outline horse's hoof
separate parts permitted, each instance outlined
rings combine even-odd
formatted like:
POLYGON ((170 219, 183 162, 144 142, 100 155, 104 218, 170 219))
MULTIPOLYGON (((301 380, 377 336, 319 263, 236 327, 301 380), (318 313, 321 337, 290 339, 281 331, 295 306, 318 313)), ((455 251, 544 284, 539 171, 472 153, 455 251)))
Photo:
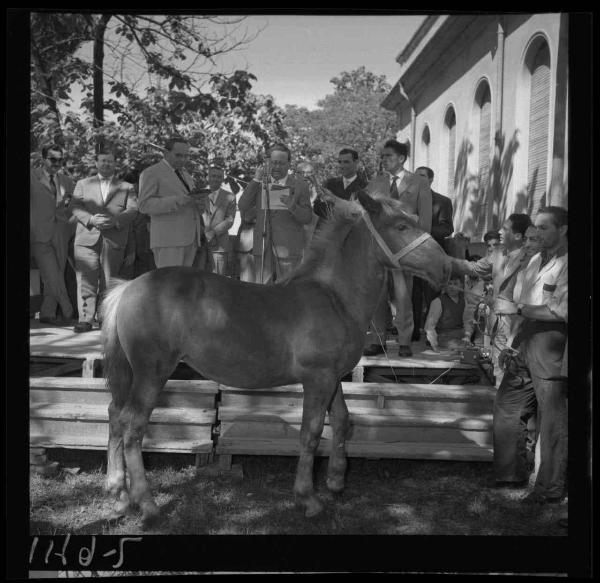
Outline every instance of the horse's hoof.
POLYGON ((339 496, 343 493, 345 486, 344 481, 339 479, 327 479, 326 485, 331 494, 335 496, 339 496))
POLYGON ((315 497, 305 500, 305 518, 312 518, 316 516, 322 512, 323 506, 319 500, 315 497))

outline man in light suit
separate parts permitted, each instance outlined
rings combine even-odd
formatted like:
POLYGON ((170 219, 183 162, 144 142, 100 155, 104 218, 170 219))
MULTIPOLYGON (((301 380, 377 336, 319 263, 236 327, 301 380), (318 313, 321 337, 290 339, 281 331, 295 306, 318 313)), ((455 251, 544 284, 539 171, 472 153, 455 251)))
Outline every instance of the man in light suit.
MULTIPOLYGON (((421 229, 428 233, 431 233, 432 215, 432 197, 428 181, 404 169, 404 164, 408 156, 408 146, 392 139, 384 144, 382 156, 385 173, 379 175, 369 182, 366 189, 371 196, 378 198, 392 198, 398 200, 408 214, 413 216, 421 229)), ((393 303, 396 309, 394 323, 398 332, 399 356, 412 356, 410 343, 414 327, 412 305, 412 276, 399 269, 390 270, 393 283, 393 303)), ((383 349, 379 340, 385 341, 387 304, 388 298, 384 296, 377 309, 373 319, 375 330, 370 329, 367 335, 367 345, 363 353, 368 356, 382 353, 383 349)))
POLYGON ((304 226, 310 223, 312 218, 309 189, 305 181, 288 175, 291 159, 290 149, 281 144, 277 144, 271 148, 269 155, 271 170, 271 174, 268 178, 270 189, 283 191, 277 202, 284 208, 267 210, 267 202, 263 186, 263 168, 258 168, 253 179, 245 189, 239 200, 239 208, 243 219, 253 218, 255 212, 257 220, 254 227, 253 248, 255 271, 255 282, 266 283, 280 279, 292 271, 301 261, 305 239, 304 226), (263 241, 263 229, 266 220, 266 236, 264 240, 264 271, 262 267, 263 241))
MULTIPOLYGON (((451 199, 432 190, 431 188, 432 200, 432 220, 431 235, 442 248, 447 252, 447 247, 444 240, 454 232, 453 221, 453 208, 451 199)), ((416 277, 413 280, 413 292, 412 296, 413 306, 414 329, 412 339, 419 340, 424 301, 427 310, 438 293, 423 279, 416 277)), ((422 166, 416 169, 414 173, 425 179, 431 187, 434 177, 434 172, 431 168, 422 166)))
POLYGON ((184 167, 189 159, 189 145, 185 139, 180 137, 173 137, 166 141, 163 160, 143 171, 140 176, 139 189, 139 211, 151 216, 150 231, 150 246, 153 252, 157 268, 169 266, 193 266, 198 248, 202 245, 203 235, 202 213, 205 205, 205 198, 193 197, 194 186, 193 179, 184 167))
POLYGON ((99 299, 105 291, 111 278, 116 277, 123 262, 130 224, 137 214, 137 200, 133 184, 115 178, 116 162, 114 152, 104 151, 96 154, 96 165, 98 173, 94 176, 78 181, 72 199, 72 211, 78 222, 74 243, 74 253, 77 282, 79 321, 74 328, 76 334, 91 331, 94 318, 99 307, 99 299))
POLYGON ((71 232, 69 202, 73 192, 73 182, 69 177, 59 172, 64 156, 62 148, 56 144, 42 148, 43 167, 30 170, 30 233, 31 253, 35 260, 44 286, 43 300, 40 309, 40 322, 59 325, 70 321, 73 316, 73 308, 66 288, 64 276, 68 252, 68 245, 71 232), (61 306, 62 318, 57 314, 57 306, 61 306))
POLYGON ((503 351, 500 361, 507 369, 496 395, 493 414, 494 476, 498 484, 526 485, 529 472, 525 447, 527 436, 527 418, 537 414, 539 440, 540 462, 533 491, 522 501, 529 503, 561 502, 565 493, 568 445, 567 384, 562 366, 567 338, 568 304, 568 254, 567 237, 568 214, 565 208, 551 206, 540 209, 534 221, 541 251, 532 257, 527 266, 518 272, 511 300, 497 299, 494 308, 495 313, 520 317, 520 326, 510 349, 503 351))
POLYGON ((222 188, 225 173, 221 167, 213 166, 208 170, 208 182, 210 193, 207 197, 207 201, 203 216, 207 244, 203 247, 210 256, 204 265, 212 265, 212 271, 220 275, 228 275, 228 256, 231 245, 228 231, 234 222, 237 204, 234 194, 222 188))

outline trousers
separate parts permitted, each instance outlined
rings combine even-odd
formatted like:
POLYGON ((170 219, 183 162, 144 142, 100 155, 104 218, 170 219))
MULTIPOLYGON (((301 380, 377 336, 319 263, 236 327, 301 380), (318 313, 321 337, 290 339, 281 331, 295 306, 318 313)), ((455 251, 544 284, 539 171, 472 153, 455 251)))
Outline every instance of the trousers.
POLYGON ((378 304, 372 320, 372 324, 367 331, 366 344, 380 344, 380 339, 385 340, 390 301, 395 310, 393 317, 393 323, 398 332, 398 341, 400 345, 410 345, 414 327, 412 303, 413 276, 404 272, 400 269, 388 270, 388 276, 391 276, 391 293, 384 293, 378 304))
POLYGON ((271 283, 279 280, 293 271, 300 263, 302 259, 300 256, 278 257, 271 261, 271 257, 268 255, 265 256, 265 263, 261 282, 261 273, 262 259, 261 255, 254 255, 254 283, 271 283))
POLYGON ((187 246, 167 247, 156 247, 152 249, 154 256, 155 263, 157 268, 172 266, 192 266, 198 249, 197 241, 194 239, 193 243, 187 246))
POLYGON ((44 287, 42 303, 40 309, 40 317, 53 319, 56 315, 57 307, 60 306, 63 317, 70 318, 73 314, 73 308, 66 288, 64 276, 68 250, 68 241, 60 230, 56 229, 52 239, 47 243, 35 242, 31 243, 31 252, 37 264, 44 287))
POLYGON ((75 241, 74 254, 77 284, 77 292, 79 321, 91 323, 100 306, 103 295, 111 278, 118 276, 124 256, 125 249, 112 246, 101 236, 95 245, 90 247, 79 245, 75 241))
POLYGON ((526 452, 527 434, 527 422, 531 416, 537 415, 536 424, 539 437, 539 464, 534 489, 540 495, 551 498, 562 496, 565 489, 568 446, 567 407, 567 380, 560 377, 562 357, 566 340, 565 334, 555 330, 537 333, 522 342, 519 353, 511 360, 496 394, 493 411, 494 474, 497 481, 521 481, 527 479, 530 471, 526 452))

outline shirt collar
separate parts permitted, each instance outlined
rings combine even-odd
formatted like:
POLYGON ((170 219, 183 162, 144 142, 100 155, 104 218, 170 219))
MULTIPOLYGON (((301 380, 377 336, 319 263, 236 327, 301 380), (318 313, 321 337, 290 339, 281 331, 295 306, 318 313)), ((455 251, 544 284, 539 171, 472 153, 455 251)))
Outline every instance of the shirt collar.
POLYGON ((343 176, 342 177, 344 185, 347 185, 351 183, 357 178, 357 174, 356 174, 352 176, 348 178, 347 178, 343 176))
POLYGON ((98 176, 101 181, 111 181, 114 175, 107 177, 104 176, 99 173, 98 172, 98 176))
POLYGON ((390 178, 390 183, 393 179, 393 177, 396 177, 401 180, 403 177, 406 169, 402 168, 392 175, 392 173, 388 173, 390 178))
POLYGON ((45 169, 47 168, 42 168, 42 170, 45 175, 49 180, 52 175, 56 180, 58 173, 52 174, 51 174, 45 169))

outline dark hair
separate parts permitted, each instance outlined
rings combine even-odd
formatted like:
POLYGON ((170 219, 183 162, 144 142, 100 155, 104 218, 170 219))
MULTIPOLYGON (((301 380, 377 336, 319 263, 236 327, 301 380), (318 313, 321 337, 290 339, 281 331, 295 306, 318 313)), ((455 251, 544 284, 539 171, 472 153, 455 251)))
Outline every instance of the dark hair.
POLYGON ((54 144, 43 146, 41 152, 43 160, 44 159, 46 159, 49 151, 60 151, 62 156, 64 156, 64 151, 60 145, 54 144))
POLYGON ((495 239, 498 239, 499 241, 500 237, 499 232, 497 231, 492 230, 485 233, 483 240, 486 244, 489 240, 495 239))
POLYGON ((563 226, 568 225, 568 212, 565 208, 557 206, 548 206, 539 209, 537 214, 551 214, 553 218, 553 222, 557 228, 563 226))
POLYGON ((481 256, 477 254, 474 254, 469 256, 469 261, 477 261, 483 258, 481 256))
POLYGON ((287 153, 288 159, 288 161, 291 161, 291 152, 289 148, 283 144, 281 143, 277 143, 270 147, 268 152, 269 158, 271 154, 271 153, 275 151, 279 151, 287 153))
POLYGON ((184 138, 181 136, 175 135, 177 136, 172 136, 166 140, 165 145, 166 146, 164 146, 167 151, 171 151, 176 143, 178 143, 189 144, 188 140, 184 138))
POLYGON ((520 233, 523 237, 528 227, 532 225, 531 218, 526 214, 518 213, 514 213, 509 216, 507 220, 511 220, 511 230, 515 233, 520 233))
POLYGON ((434 176, 434 172, 431 168, 424 166, 420 166, 415 170, 415 174, 418 170, 424 169, 426 171, 427 175, 430 180, 433 180, 434 176))
POLYGON ((97 161, 100 155, 112 155, 115 160, 117 159, 117 153, 116 149, 112 148, 102 148, 102 149, 98 151, 95 155, 95 160, 97 161))
POLYGON ((390 148, 395 151, 397 155, 402 156, 406 159, 408 156, 408 145, 401 143, 394 139, 390 139, 384 143, 383 148, 390 148))
POLYGON ((353 149, 349 148, 342 148, 344 149, 340 150, 338 155, 342 155, 351 154, 353 159, 354 160, 358 160, 359 156, 357 151, 353 149))

